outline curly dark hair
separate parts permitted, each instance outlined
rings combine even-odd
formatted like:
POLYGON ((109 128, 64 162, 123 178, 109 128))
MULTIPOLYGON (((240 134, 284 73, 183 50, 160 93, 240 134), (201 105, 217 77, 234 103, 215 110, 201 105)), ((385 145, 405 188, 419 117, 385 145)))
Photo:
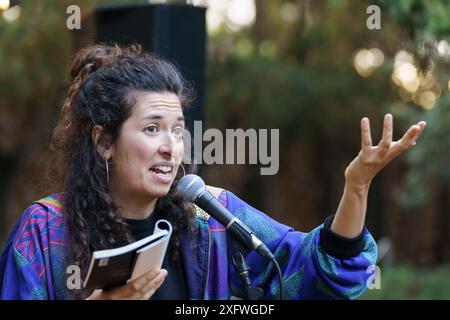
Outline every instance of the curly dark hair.
MULTIPOLYGON (((119 136, 122 124, 131 115, 135 101, 133 93, 137 91, 147 91, 159 93, 172 93, 178 95, 183 111, 192 101, 192 91, 177 69, 168 61, 144 51, 137 45, 122 47, 115 45, 100 44, 85 48, 77 53, 70 68, 70 77, 71 83, 67 97, 62 107, 61 118, 53 133, 51 149, 56 157, 56 181, 62 192, 63 212, 70 236, 68 258, 68 264, 80 266, 82 280, 86 275, 92 251, 107 249, 130 243, 134 240, 129 226, 122 217, 109 192, 107 181, 107 174, 104 161, 97 151, 92 138, 92 130, 95 125, 101 126, 103 133, 109 135, 114 143, 119 136)), ((185 202, 175 189, 180 177, 177 175, 167 195, 158 199, 157 206, 166 214, 166 218, 173 224, 173 259, 177 259, 180 246, 180 231, 186 227, 195 232, 195 211, 192 205, 185 202)), ((85 297, 89 294, 84 290, 77 290, 72 294, 79 299, 85 297)), ((191 172, 195 168, 186 165, 186 171, 191 172)))

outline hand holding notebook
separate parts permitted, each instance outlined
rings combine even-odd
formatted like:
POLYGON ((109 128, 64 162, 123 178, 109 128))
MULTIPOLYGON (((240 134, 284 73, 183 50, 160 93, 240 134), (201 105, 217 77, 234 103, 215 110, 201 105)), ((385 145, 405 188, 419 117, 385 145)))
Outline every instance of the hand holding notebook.
POLYGON ((161 219, 156 222, 153 234, 136 242, 118 248, 96 251, 92 255, 90 265, 84 285, 85 288, 94 289, 106 289, 124 285, 129 281, 137 278, 152 268, 161 268, 162 264, 172 232, 172 225, 166 220, 161 219))

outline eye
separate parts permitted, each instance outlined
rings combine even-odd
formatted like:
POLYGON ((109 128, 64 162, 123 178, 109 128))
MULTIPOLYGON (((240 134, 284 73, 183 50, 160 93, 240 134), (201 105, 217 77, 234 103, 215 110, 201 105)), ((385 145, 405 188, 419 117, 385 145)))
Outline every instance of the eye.
POLYGON ((151 125, 147 127, 146 127, 144 131, 150 133, 155 133, 159 130, 158 129, 156 125, 151 125))
POLYGON ((182 139, 183 138, 183 134, 184 130, 182 127, 177 127, 172 131, 174 135, 178 138, 182 139))

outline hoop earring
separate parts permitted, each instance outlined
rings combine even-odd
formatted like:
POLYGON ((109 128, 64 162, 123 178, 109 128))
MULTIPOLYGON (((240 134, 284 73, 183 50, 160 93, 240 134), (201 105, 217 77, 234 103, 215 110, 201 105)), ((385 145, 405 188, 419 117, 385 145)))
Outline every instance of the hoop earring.
POLYGON ((182 164, 181 162, 180 165, 183 171, 183 178, 186 174, 185 169, 183 165, 182 164))
POLYGON ((107 176, 107 182, 109 185, 109 168, 108 161, 109 160, 105 159, 105 163, 107 176))

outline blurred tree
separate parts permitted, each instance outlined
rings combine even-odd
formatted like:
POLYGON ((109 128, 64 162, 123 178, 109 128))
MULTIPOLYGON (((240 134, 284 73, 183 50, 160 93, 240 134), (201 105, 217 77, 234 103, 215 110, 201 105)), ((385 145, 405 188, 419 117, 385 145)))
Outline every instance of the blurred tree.
POLYGON ((380 138, 383 113, 390 112, 395 116, 395 135, 397 140, 407 127, 421 119, 428 121, 428 128, 415 148, 386 168, 372 184, 367 217, 369 226, 377 238, 386 235, 393 239, 395 256, 398 260, 421 264, 429 264, 450 261, 448 232, 450 148, 445 148, 450 142, 448 115, 450 51, 445 54, 439 53, 438 45, 448 44, 450 2, 412 0, 359 2, 344 0, 300 1, 256 1, 256 18, 253 26, 234 32, 226 23, 210 37, 208 115, 209 126, 223 128, 280 128, 280 172, 274 177, 261 177, 257 168, 250 166, 210 167, 205 170, 212 183, 224 184, 264 211, 297 228, 308 229, 320 223, 324 216, 334 212, 342 192, 344 168, 359 150, 359 121, 362 116, 370 116, 374 141, 380 138), (428 85, 419 85, 412 94, 391 80, 401 49, 412 56, 411 66, 417 73, 417 80, 428 78, 428 85), (379 48, 383 54, 385 62, 361 78, 354 66, 357 53, 366 48, 379 48), (381 7, 382 30, 370 30, 366 28, 366 9, 371 3, 381 7), (427 94, 432 96, 435 102, 424 107, 422 101, 427 94))
MULTIPOLYGON (((48 148, 52 129, 56 122, 57 116, 68 89, 66 71, 71 59, 72 51, 72 31, 67 29, 66 20, 69 16, 66 12, 68 6, 75 4, 80 5, 82 15, 90 13, 97 2, 86 0, 75 1, 64 0, 33 0, 20 3, 8 12, 0 15, 0 62, 1 66, 0 79, 0 151, 0 213, 0 244, 2 244, 18 216, 25 208, 27 204, 50 191, 56 192, 45 175, 48 164, 48 148)), ((107 1, 120 3, 125 1, 107 1)))
POLYGON ((0 165, 1 169, 0 190, 0 211, 7 214, 1 216, 1 239, 10 231, 13 222, 24 208, 24 200, 30 201, 30 197, 37 196, 37 178, 42 170, 46 144, 49 140, 50 130, 61 102, 64 85, 64 71, 70 55, 70 40, 69 33, 65 27, 65 14, 68 1, 34 1, 10 10, 19 10, 19 16, 14 21, 0 17, 0 61, 1 65, 0 82, 0 94, 2 98, 0 104, 0 165))
MULTIPOLYGON (((450 2, 445 0, 352 1, 348 0, 272 0, 268 1, 256 0, 254 23, 244 27, 234 25, 226 15, 221 27, 210 35, 208 49, 207 126, 219 128, 280 128, 280 172, 274 176, 260 176, 258 166, 208 166, 205 171, 209 183, 229 188, 257 207, 283 222, 303 230, 311 229, 335 211, 342 192, 344 168, 359 151, 359 121, 362 116, 369 116, 372 122, 373 140, 379 140, 383 113, 392 112, 395 117, 395 135, 397 139, 408 124, 423 118, 428 122, 428 128, 416 147, 386 168, 372 184, 369 200, 367 223, 377 238, 383 236, 391 238, 397 260, 418 264, 430 264, 450 261, 449 238, 449 165, 450 161, 449 108, 449 23, 450 2), (395 77, 401 49, 411 58, 408 71, 417 73, 416 78, 423 80, 410 92, 395 77), (367 71, 354 69, 359 56, 366 57, 370 48, 379 48, 385 57, 382 64, 367 71), (370 3, 381 7, 381 30, 366 29, 366 8, 370 3)), ((102 1, 36 0, 23 3, 19 19, 8 22, 0 16, 0 115, 0 213, 0 243, 4 240, 19 214, 33 200, 53 189, 41 176, 48 161, 47 149, 52 129, 67 90, 65 71, 72 53, 72 31, 66 29, 67 5, 79 4, 83 15, 89 13, 96 3, 145 3, 149 1, 117 0, 102 1)))

